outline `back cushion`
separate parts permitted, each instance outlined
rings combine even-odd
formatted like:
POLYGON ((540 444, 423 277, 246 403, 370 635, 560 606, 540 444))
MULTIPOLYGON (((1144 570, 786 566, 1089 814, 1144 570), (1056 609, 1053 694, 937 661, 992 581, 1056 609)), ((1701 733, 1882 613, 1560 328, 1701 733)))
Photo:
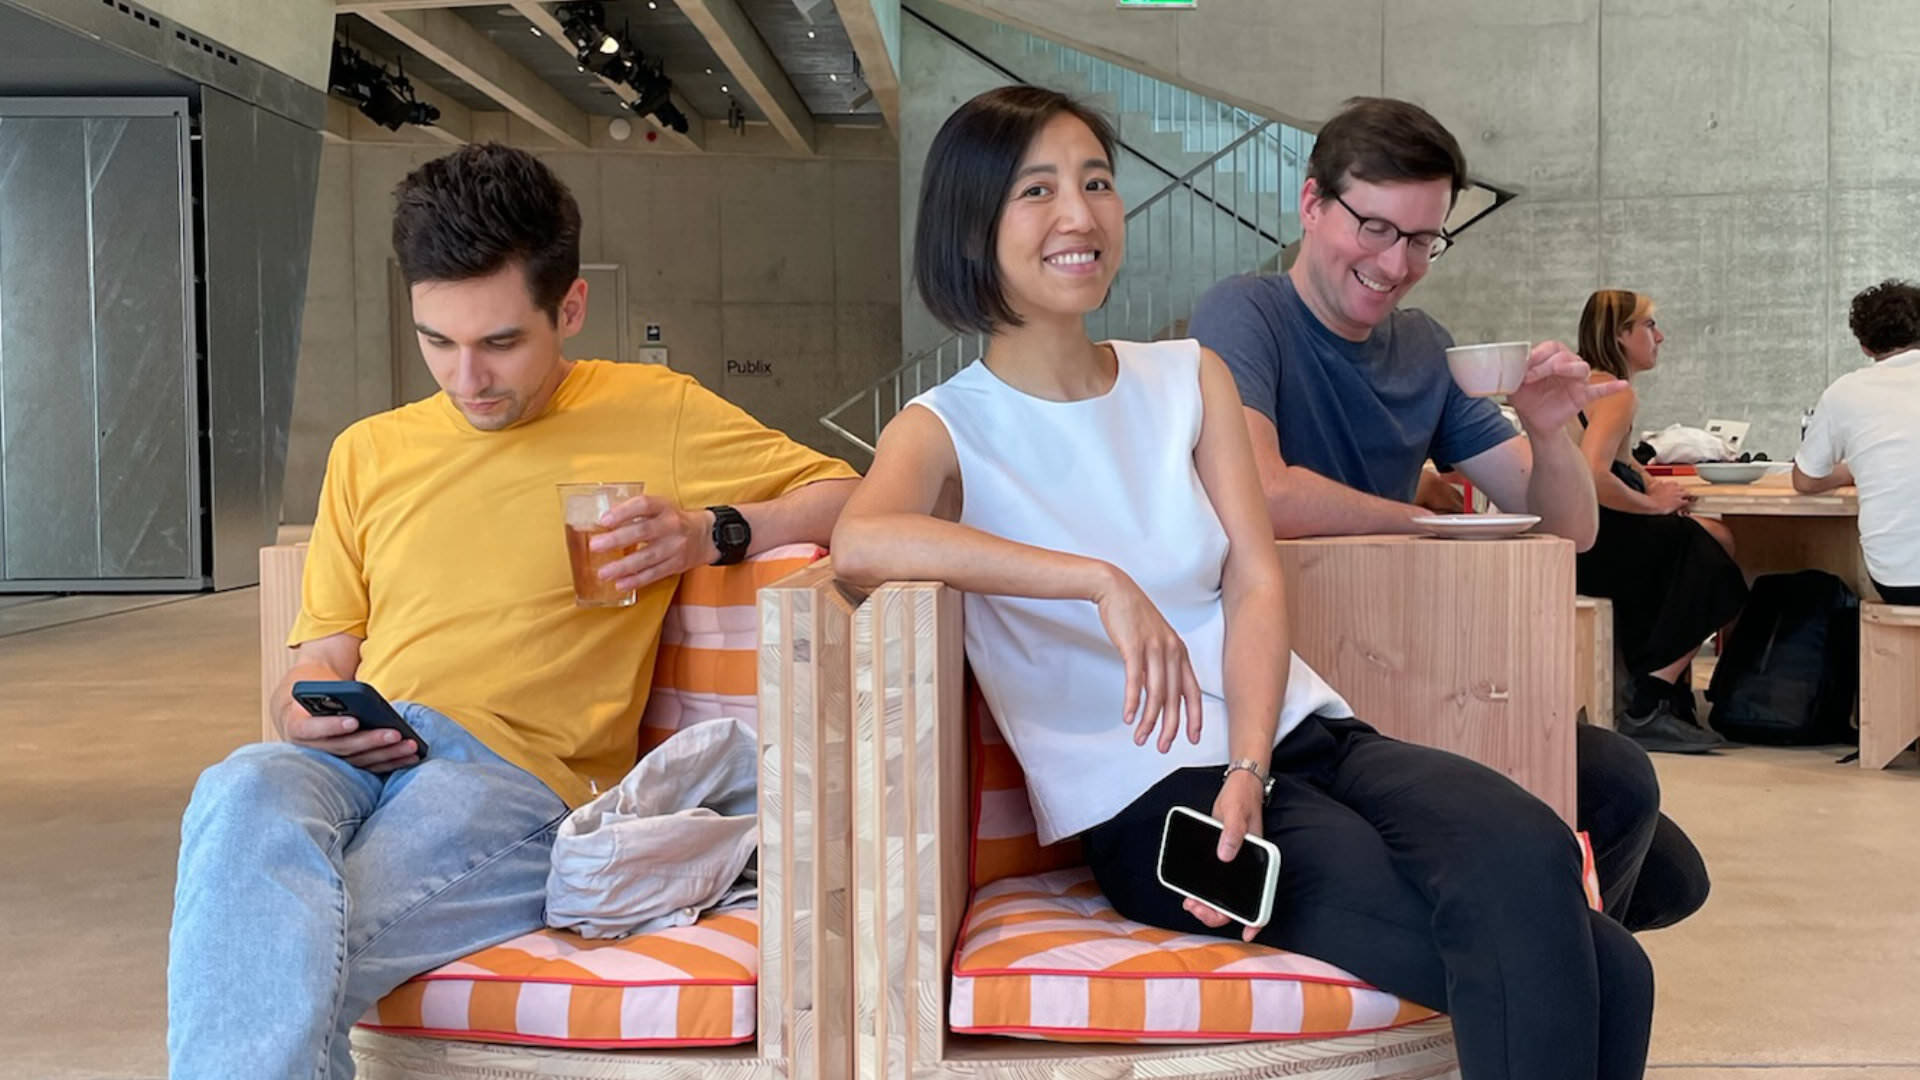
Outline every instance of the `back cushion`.
POLYGON ((732 567, 699 567, 685 573, 665 616, 653 683, 642 719, 638 752, 644 755, 682 727, 724 716, 733 716, 757 729, 758 590, 810 565, 826 553, 811 543, 773 548, 732 567))
POLYGON ((1004 878, 1031 875, 1083 864, 1079 840, 1074 837, 1044 848, 1038 843, 1036 822, 1031 811, 1024 774, 1010 746, 1004 740, 982 695, 970 676, 965 683, 971 757, 970 795, 972 844, 969 882, 974 889, 1004 878))

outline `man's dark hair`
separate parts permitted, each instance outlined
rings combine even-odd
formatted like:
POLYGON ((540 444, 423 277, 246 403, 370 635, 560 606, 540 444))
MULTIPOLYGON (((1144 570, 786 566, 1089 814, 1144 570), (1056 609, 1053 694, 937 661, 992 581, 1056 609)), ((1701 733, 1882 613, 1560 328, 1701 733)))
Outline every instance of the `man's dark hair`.
POLYGON ((491 275, 512 262, 522 266, 533 302, 551 318, 557 318, 559 304, 579 275, 580 211, 571 193, 546 165, 527 152, 492 143, 472 144, 418 167, 398 185, 391 241, 407 284, 425 281, 457 282, 491 275))
POLYGON ((913 256, 913 275, 920 295, 932 314, 945 326, 959 333, 989 333, 999 326, 1019 326, 1021 320, 1005 299, 997 267, 997 227, 1015 174, 1031 140, 1058 114, 1072 115, 1089 126, 1111 165, 1117 144, 1111 125, 1098 113, 1065 94, 1041 86, 1005 86, 979 94, 947 118, 928 151, 923 174, 913 256))
POLYGON ((1454 136, 1425 109, 1404 100, 1376 97, 1358 97, 1347 100, 1340 111, 1319 132, 1309 159, 1309 174, 1323 199, 1345 193, 1349 178, 1374 183, 1448 179, 1455 197, 1469 185, 1465 157, 1454 136))
POLYGON ((1920 346, 1920 287, 1902 280, 1889 279, 1866 289, 1852 299, 1849 315, 1849 328, 1863 348, 1876 357, 1920 346))

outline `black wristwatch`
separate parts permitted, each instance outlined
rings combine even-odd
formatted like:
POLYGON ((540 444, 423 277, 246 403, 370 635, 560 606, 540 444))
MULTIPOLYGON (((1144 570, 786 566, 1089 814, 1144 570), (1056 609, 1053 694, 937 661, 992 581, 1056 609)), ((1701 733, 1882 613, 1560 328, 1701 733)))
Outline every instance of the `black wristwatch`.
POLYGON ((748 552, 751 540, 751 528, 745 517, 732 506, 712 506, 706 508, 715 515, 711 536, 718 556, 712 565, 720 566, 733 565, 743 561, 748 552))

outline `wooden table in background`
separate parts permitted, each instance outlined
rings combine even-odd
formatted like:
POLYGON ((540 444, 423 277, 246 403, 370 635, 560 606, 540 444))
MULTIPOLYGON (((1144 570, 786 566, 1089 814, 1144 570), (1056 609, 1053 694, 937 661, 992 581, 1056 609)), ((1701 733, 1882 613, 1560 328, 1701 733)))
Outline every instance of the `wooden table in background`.
POLYGON ((1750 579, 1761 574, 1809 569, 1825 570, 1842 578, 1864 600, 1876 599, 1862 556, 1857 520, 1858 502, 1854 487, 1846 487, 1816 495, 1800 494, 1784 483, 1712 484, 1693 476, 1675 478, 1694 493, 1693 513, 1719 517, 1735 536, 1735 558, 1750 579))

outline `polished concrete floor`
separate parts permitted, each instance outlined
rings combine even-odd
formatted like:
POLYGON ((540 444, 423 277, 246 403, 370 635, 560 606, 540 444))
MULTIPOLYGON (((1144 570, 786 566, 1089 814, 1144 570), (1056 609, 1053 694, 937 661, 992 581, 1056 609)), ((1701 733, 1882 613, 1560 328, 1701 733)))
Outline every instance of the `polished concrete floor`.
MULTIPOLYGON (((98 1080, 164 1075, 164 968, 178 819, 198 770, 257 734, 256 593, 245 589, 0 637, 0 958, 0 1080, 98 1080)), ((1834 764, 1831 751, 1746 749, 1710 758, 1658 758, 1670 812, 1696 837, 1716 876, 1714 895, 1703 912, 1678 927, 1644 936, 1660 979, 1651 1075, 1663 1080, 1888 1080, 1920 1077, 1920 774, 1911 754, 1895 770, 1877 774, 1834 764)))

